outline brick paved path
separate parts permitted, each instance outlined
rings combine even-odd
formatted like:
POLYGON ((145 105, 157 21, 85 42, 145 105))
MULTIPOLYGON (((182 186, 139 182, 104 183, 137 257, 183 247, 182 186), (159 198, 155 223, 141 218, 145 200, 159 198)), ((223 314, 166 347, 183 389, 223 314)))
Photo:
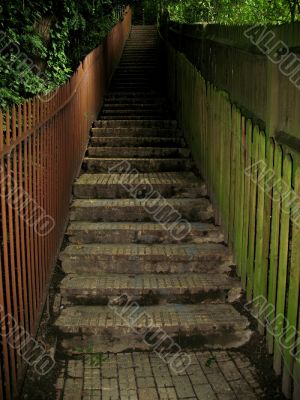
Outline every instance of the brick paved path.
POLYGON ((262 392, 256 379, 256 371, 242 354, 220 351, 218 352, 191 352, 192 363, 188 369, 179 375, 175 374, 169 366, 156 355, 152 353, 134 353, 110 354, 107 359, 97 356, 87 356, 82 360, 72 360, 67 362, 57 382, 57 391, 59 398, 74 400, 159 400, 175 400, 179 399, 194 400, 232 400, 236 399, 249 400, 261 398, 262 392))

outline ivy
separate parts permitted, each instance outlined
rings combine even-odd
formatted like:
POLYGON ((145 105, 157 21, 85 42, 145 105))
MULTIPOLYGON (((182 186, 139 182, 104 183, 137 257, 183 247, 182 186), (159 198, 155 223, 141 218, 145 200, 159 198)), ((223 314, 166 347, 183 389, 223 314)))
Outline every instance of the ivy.
POLYGON ((20 103, 26 98, 39 94, 43 94, 66 82, 86 54, 99 45, 105 36, 117 21, 117 17, 115 11, 116 7, 120 7, 123 3, 116 0, 49 0, 45 2, 34 0, 5 0, 0 8, 0 74, 1 78, 0 91, 0 108, 5 109, 15 103, 20 103))

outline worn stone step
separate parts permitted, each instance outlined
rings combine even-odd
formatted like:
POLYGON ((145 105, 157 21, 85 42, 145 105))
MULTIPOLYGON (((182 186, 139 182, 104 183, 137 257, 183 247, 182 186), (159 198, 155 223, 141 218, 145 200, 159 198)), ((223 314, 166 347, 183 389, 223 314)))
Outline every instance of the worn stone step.
POLYGON ((91 131, 92 137, 113 137, 113 136, 118 138, 129 137, 141 139, 144 138, 145 140, 149 137, 163 138, 168 137, 175 138, 182 137, 182 133, 179 129, 165 128, 136 128, 92 128, 91 131))
POLYGON ((222 244, 206 243, 208 244, 161 244, 157 245, 135 244, 96 244, 68 245, 60 255, 63 271, 66 273, 92 273, 96 274, 115 273, 119 274, 123 273, 130 274, 159 273, 186 273, 190 272, 215 273, 223 273, 230 272, 233 262, 231 252, 222 244))
POLYGON ((169 351, 174 345, 174 351, 178 351, 180 347, 184 348, 187 343, 197 342, 198 347, 215 348, 223 349, 239 347, 245 344, 250 340, 252 333, 249 328, 250 324, 246 317, 240 315, 231 305, 221 304, 177 305, 172 305, 141 307, 127 306, 76 306, 65 309, 54 323, 60 334, 64 336, 62 346, 72 352, 77 352, 81 347, 88 346, 91 352, 121 352, 127 350, 141 349, 150 350, 155 346, 157 351, 169 351))
POLYGON ((151 49, 148 49, 144 51, 140 51, 136 49, 130 49, 126 48, 128 49, 124 49, 124 52, 120 61, 120 63, 125 62, 133 62, 136 60, 147 60, 147 62, 152 63, 158 63, 159 61, 159 57, 156 51, 152 51, 151 49))
POLYGON ((113 222, 107 223, 97 222, 75 221, 69 224, 67 232, 68 238, 70 242, 75 244, 102 243, 107 243, 111 244, 116 243, 157 244, 164 243, 193 243, 197 244, 206 243, 222 243, 224 240, 224 235, 219 227, 212 224, 200 223, 192 223, 188 232, 184 231, 185 225, 179 226, 178 233, 182 231, 184 235, 175 235, 172 229, 173 223, 168 223, 164 225, 157 223, 143 223, 113 222))
POLYGON ((103 198, 107 199, 132 197, 137 198, 143 198, 152 194, 152 199, 161 196, 168 198, 174 197, 189 198, 194 198, 207 196, 207 192, 206 185, 192 173, 159 173, 141 174, 129 171, 128 173, 86 174, 82 174, 76 181, 73 186, 73 193, 75 197, 83 199, 94 198, 103 198))
POLYGON ((99 146, 108 147, 166 147, 170 148, 175 147, 185 147, 185 142, 183 138, 169 137, 92 137, 90 140, 90 144, 94 147, 101 147, 99 146))
POLYGON ((156 51, 154 54, 148 47, 145 51, 143 51, 139 48, 133 47, 126 47, 128 48, 124 49, 125 54, 121 58, 120 63, 125 60, 128 62, 133 62, 136 58, 137 57, 142 57, 146 56, 147 57, 150 64, 154 62, 159 64, 159 56, 156 51))
POLYGON ((145 61, 141 60, 137 60, 133 61, 124 61, 120 62, 119 67, 120 68, 134 69, 139 68, 147 68, 147 69, 151 68, 156 70, 159 71, 159 66, 158 62, 151 62, 148 60, 145 61))
POLYGON ((92 158, 96 158, 100 157, 107 158, 127 157, 134 158, 173 158, 177 157, 184 158, 188 158, 190 155, 190 150, 187 148, 177 148, 173 147, 169 148, 165 147, 160 148, 158 147, 89 147, 87 150, 87 157, 92 158))
MULTIPOLYGON (((148 93, 152 93, 153 91, 153 85, 148 85, 150 86, 146 87, 136 85, 131 87, 136 93, 140 93, 140 95, 144 94, 146 97, 148 93)), ((126 92, 127 94, 128 88, 124 87, 121 87, 120 85, 114 87, 112 86, 110 90, 111 90, 111 93, 123 93, 123 97, 126 92)), ((155 115, 153 119, 157 119, 155 117, 155 115)))
POLYGON ((149 108, 152 107, 158 107, 167 106, 168 108, 167 102, 162 99, 158 98, 152 98, 154 97, 146 98, 142 96, 138 97, 130 97, 132 98, 124 97, 106 97, 105 100, 104 104, 104 108, 108 107, 115 108, 120 108, 124 106, 125 105, 128 107, 136 107, 134 106, 141 107, 149 108))
POLYGON ((139 48, 125 47, 123 53, 122 58, 124 58, 124 56, 132 56, 133 60, 136 55, 140 56, 141 55, 153 56, 157 59, 158 56, 156 48, 149 48, 151 47, 145 48, 139 48))
MULTIPOLYGON (((127 52, 132 52, 130 51, 141 53, 152 53, 156 55, 157 57, 157 48, 156 48, 152 46, 148 46, 137 48, 132 48, 128 46, 128 43, 124 48, 123 54, 127 52)), ((153 44, 153 42, 150 43, 153 44)))
POLYGON ((163 172, 186 171, 191 171, 194 165, 193 161, 189 158, 124 158, 92 158, 86 157, 83 162, 83 170, 93 173, 107 172, 123 162, 129 164, 132 169, 136 169, 140 172, 163 172))
POLYGON ((136 87, 138 91, 144 90, 142 91, 148 91, 153 89, 157 83, 151 79, 147 79, 142 81, 137 79, 130 79, 128 83, 124 78, 113 81, 110 87, 110 90, 126 90, 130 89, 135 90, 136 87))
POLYGON ((148 71, 157 70, 159 69, 157 65, 145 64, 142 65, 134 64, 135 63, 128 65, 123 65, 123 66, 119 64, 116 70, 116 72, 128 70, 134 71, 135 70, 141 70, 148 71))
POLYGON ((156 99, 151 97, 147 98, 141 96, 139 97, 133 97, 129 98, 123 97, 112 97, 106 98, 104 104, 104 108, 120 108, 126 106, 126 108, 135 107, 135 104, 137 104, 137 107, 154 108, 168 107, 167 103, 162 100, 156 99))
POLYGON ((128 85, 119 83, 113 84, 110 87, 110 91, 112 92, 116 91, 117 92, 127 92, 129 89, 134 91, 137 92, 143 93, 152 92, 155 85, 150 82, 146 83, 148 84, 138 83, 131 83, 128 85))
POLYGON ((235 293, 240 293, 241 289, 240 284, 238 279, 231 278, 225 274, 142 274, 138 275, 118 274, 109 274, 100 276, 96 275, 83 275, 69 274, 62 281, 60 287, 60 292, 63 297, 63 303, 94 305, 106 305, 116 298, 124 294, 128 295, 131 301, 137 301, 141 305, 151 305, 160 304, 164 301, 171 303, 178 303, 187 304, 213 301, 226 302, 228 294, 231 290, 232 295, 228 296, 230 301, 235 300, 235 293))
POLYGON ((112 84, 114 84, 118 83, 123 85, 127 85, 129 86, 133 84, 139 83, 143 84, 147 83, 146 84, 150 83, 150 80, 148 76, 142 75, 134 76, 130 75, 118 76, 117 74, 113 77, 112 82, 112 84))
POLYGON ((148 76, 157 76, 159 69, 158 70, 157 66, 151 66, 149 65, 141 66, 135 65, 137 66, 119 66, 116 73, 125 75, 126 74, 141 74, 141 73, 148 76))
POLYGON ((127 79, 126 81, 123 79, 120 79, 112 81, 110 88, 111 91, 118 90, 120 87, 120 90, 131 90, 135 91, 137 87, 138 92, 142 89, 146 91, 150 90, 152 89, 155 82, 154 83, 149 79, 140 80, 138 79, 132 80, 134 79, 127 79))
POLYGON ((94 122, 94 127, 99 128, 111 128, 109 127, 116 128, 152 128, 156 127, 161 128, 177 128, 177 121, 168 119, 166 120, 155 120, 157 119, 151 120, 138 120, 134 121, 134 120, 125 119, 123 120, 116 120, 118 121, 110 120, 107 121, 103 120, 99 120, 94 122))
POLYGON ((157 118, 162 118, 164 119, 171 115, 170 114, 168 110, 151 108, 147 109, 130 108, 124 109, 114 109, 106 108, 102 110, 101 117, 103 119, 109 117, 116 119, 119 118, 124 119, 125 116, 130 118, 134 117, 143 118, 149 118, 149 115, 152 119, 155 114, 156 119, 157 118))
POLYGON ((119 109, 123 110, 130 109, 147 109, 160 110, 162 107, 169 108, 168 104, 162 99, 157 98, 157 99, 150 98, 145 100, 143 96, 136 98, 125 98, 127 97, 119 98, 106 98, 104 103, 103 110, 108 109, 119 109))
POLYGON ((102 114, 107 115, 113 115, 123 113, 124 116, 128 114, 135 115, 139 114, 144 115, 149 112, 151 115, 155 113, 160 113, 160 114, 164 113, 165 117, 169 112, 169 108, 165 105, 155 105, 150 103, 137 105, 131 104, 125 104, 117 103, 113 104, 109 103, 110 104, 105 104, 102 110, 102 114))
POLYGON ((154 91, 150 92, 146 93, 148 94, 137 92, 131 91, 129 91, 125 95, 124 92, 119 92, 113 91, 115 92, 109 92, 106 94, 105 101, 112 100, 116 100, 120 98, 135 99, 139 98, 143 98, 145 102, 145 100, 147 100, 152 101, 158 98, 162 99, 161 98, 158 93, 154 91))
POLYGON ((211 222, 214 215, 212 205, 208 200, 203 198, 195 199, 167 199, 161 198, 141 200, 127 198, 129 199, 107 199, 75 200, 71 207, 70 221, 76 221, 113 222, 158 222, 162 224, 176 221, 184 218, 190 222, 211 222))
POLYGON ((154 66, 158 67, 159 65, 159 60, 158 58, 154 58, 151 56, 144 56, 140 55, 142 56, 137 56, 133 57, 127 56, 126 58, 122 58, 119 64, 119 67, 126 66, 143 66, 145 65, 150 66, 154 66))
POLYGON ((153 74, 151 78, 150 75, 143 74, 145 75, 141 76, 136 76, 132 75, 122 76, 118 76, 116 75, 113 79, 111 83, 111 87, 118 86, 118 85, 123 86, 128 88, 128 90, 135 90, 131 88, 133 87, 131 86, 141 86, 148 87, 156 83, 158 79, 154 79, 154 75, 153 74))
MULTIPOLYGON (((156 54, 153 53, 152 50, 151 46, 156 47, 156 42, 151 41, 151 38, 148 42, 148 39, 145 43, 145 48, 138 46, 133 43, 128 43, 128 45, 124 48, 124 52, 126 52, 126 54, 130 54, 130 52, 134 53, 134 54, 138 53, 143 54, 147 53, 155 55, 157 58, 157 51, 155 47, 155 50, 156 54)), ((145 40, 143 37, 141 40, 145 40)))
MULTIPOLYGON (((166 115, 166 113, 162 114, 159 114, 155 112, 156 113, 149 114, 151 113, 143 113, 146 115, 126 115, 126 118, 129 120, 134 121, 138 121, 147 120, 150 118, 153 120, 158 120, 156 121, 163 120, 170 115, 166 115)), ((120 115, 116 115, 110 116, 103 115, 99 118, 104 121, 114 121, 123 120, 125 116, 121 114, 120 115)))
POLYGON ((116 71, 113 79, 120 78, 126 78, 126 79, 134 77, 139 78, 149 79, 150 76, 151 78, 155 76, 154 71, 149 71, 149 69, 145 68, 147 69, 134 69, 129 71, 125 71, 122 69, 117 69, 116 71))
POLYGON ((126 78, 128 79, 122 78, 118 78, 120 79, 115 79, 110 86, 111 90, 116 90, 120 87, 124 90, 132 89, 133 90, 137 87, 139 91, 142 87, 143 89, 144 90, 151 90, 156 83, 156 82, 149 78, 141 80, 142 79, 134 78, 126 78))

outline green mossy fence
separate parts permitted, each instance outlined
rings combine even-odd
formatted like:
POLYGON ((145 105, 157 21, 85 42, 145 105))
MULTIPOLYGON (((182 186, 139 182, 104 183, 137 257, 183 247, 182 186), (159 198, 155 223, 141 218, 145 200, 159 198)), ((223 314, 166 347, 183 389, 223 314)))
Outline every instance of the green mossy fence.
MULTIPOLYGON (((270 66, 266 57, 227 43, 215 42, 210 38, 196 37, 190 31, 200 30, 199 26, 177 27, 176 38, 171 30, 162 29, 173 45, 166 41, 162 41, 165 51, 168 94, 199 168, 208 185, 210 195, 218 211, 217 220, 224 228, 227 242, 233 248, 238 271, 249 302, 254 299, 253 308, 256 312, 260 330, 266 337, 268 351, 273 354, 274 368, 277 374, 282 374, 283 390, 287 397, 300 399, 300 314, 299 309, 300 271, 300 153, 290 143, 298 142, 291 140, 294 131, 300 138, 299 123, 299 106, 297 120, 295 109, 300 101, 300 92, 276 72, 276 78, 269 76, 270 66), (292 128, 284 134, 280 133, 280 128, 292 128), (271 85, 280 85, 281 93, 278 88, 271 85), (281 141, 282 136, 290 140, 281 141)), ((215 34, 220 37, 220 27, 215 34)))

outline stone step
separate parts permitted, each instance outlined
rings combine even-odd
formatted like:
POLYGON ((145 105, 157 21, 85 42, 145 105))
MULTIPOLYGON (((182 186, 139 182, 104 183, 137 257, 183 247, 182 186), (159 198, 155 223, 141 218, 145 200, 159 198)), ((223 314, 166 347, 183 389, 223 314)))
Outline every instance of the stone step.
MULTIPOLYGON (((75 200, 71 207, 70 221, 115 222, 158 222, 162 224, 173 222, 182 219, 191 222, 212 222, 214 215, 212 205, 208 200, 203 198, 193 199, 165 199, 161 198, 141 200, 140 199, 105 199, 75 200)), ((186 231, 190 227, 187 223, 186 231)))
POLYGON ((135 97, 128 98, 124 97, 121 97, 117 96, 119 97, 114 97, 106 98, 104 104, 103 109, 108 108, 126 109, 129 108, 143 108, 147 109, 151 108, 154 109, 158 108, 159 109, 163 107, 169 109, 169 107, 167 103, 160 99, 148 98, 141 97, 141 96, 137 98, 135 97))
POLYGON ((240 315, 231 305, 223 304, 175 305, 141 307, 128 306, 76 306, 65 309, 58 318, 55 323, 59 336, 63 336, 62 346, 71 352, 85 351, 83 347, 88 347, 91 352, 119 352, 136 349, 150 350, 154 347, 168 353, 173 346, 175 351, 189 343, 196 342, 200 347, 225 349, 238 347, 246 343, 250 340, 252 333, 249 328, 250 324, 246 317, 240 315))
POLYGON ((145 57, 151 61, 153 60, 158 61, 157 51, 154 49, 155 50, 150 49, 140 50, 142 49, 125 48, 121 60, 129 60, 131 61, 136 59, 137 58, 141 58, 145 57))
POLYGON ((112 91, 113 90, 117 90, 121 87, 121 90, 126 90, 130 89, 135 90, 135 88, 138 88, 139 92, 142 88, 144 91, 151 90, 157 83, 157 82, 150 78, 142 81, 136 78, 124 79, 126 78, 121 78, 113 81, 110 87, 112 91))
POLYGON ((196 244, 207 243, 222 243, 224 240, 224 236, 220 228, 212 224, 198 223, 192 223, 188 232, 185 231, 185 225, 183 224, 181 229, 179 223, 178 232, 183 232, 183 235, 177 235, 172 231, 173 223, 168 223, 163 226, 158 223, 137 223, 119 222, 103 223, 80 221, 74 221, 69 226, 67 232, 68 238, 70 242, 75 244, 102 243, 114 244, 115 243, 123 244, 128 243, 144 244, 177 243, 192 243, 196 244))
POLYGON ((125 137, 129 138, 129 137, 141 139, 145 138, 145 140, 149 137, 154 138, 154 137, 158 138, 163 137, 161 138, 168 137, 175 138, 182 137, 182 133, 179 129, 173 128, 175 129, 169 128, 136 128, 92 128, 91 131, 92 137, 112 137, 114 136, 118 138, 125 137))
POLYGON ((142 98, 144 102, 145 101, 153 101, 157 99, 157 98, 161 99, 161 98, 158 93, 153 91, 146 94, 141 94, 140 92, 128 91, 125 95, 124 92, 109 92, 106 94, 105 101, 110 100, 116 100, 120 98, 133 99, 136 101, 137 98, 142 98))
MULTIPOLYGON (((127 45, 124 49, 124 53, 125 51, 128 55, 131 52, 135 53, 139 53, 143 54, 146 52, 150 52, 148 53, 155 55, 157 58, 157 54, 156 47, 157 42, 151 39, 147 40, 146 38, 145 47, 145 48, 142 47, 133 43, 132 42, 127 44, 127 45), (153 53, 153 46, 155 49, 156 54, 153 53)), ((143 37, 141 40, 145 40, 143 37)))
POLYGON ((159 70, 159 66, 158 62, 151 62, 151 60, 134 60, 136 61, 130 60, 132 61, 121 61, 119 65, 119 68, 138 68, 136 67, 145 68, 152 68, 158 70, 159 70))
POLYGON ((78 275, 70 274, 63 279, 60 286, 60 292, 63 297, 63 304, 70 303, 80 305, 107 305, 115 299, 126 293, 132 301, 136 301, 141 305, 151 305, 160 304, 163 302, 189 304, 213 301, 226 302, 230 291, 233 295, 228 297, 231 302, 234 298, 234 293, 241 293, 241 287, 238 279, 231 278, 224 274, 143 274, 137 275, 115 274, 111 274, 99 276, 95 275, 78 275))
MULTIPOLYGON (((146 95, 153 92, 153 85, 149 85, 147 88, 143 87, 139 87, 136 85, 137 86, 132 86, 132 91, 133 89, 136 93, 140 93, 141 96, 142 94, 146 95)), ((118 86, 116 87, 111 87, 111 93, 123 93, 123 97, 126 94, 128 89, 125 87, 118 86)), ((154 114, 154 118, 152 119, 157 119, 154 114)))
POLYGON ((117 158, 121 157, 140 158, 159 158, 157 159, 166 158, 188 158, 190 155, 190 150, 187 148, 177 148, 173 147, 169 148, 165 147, 160 148, 158 147, 89 147, 87 150, 87 157, 92 158, 117 158))
POLYGON ((163 128, 173 128, 177 129, 177 121, 175 120, 168 120, 170 119, 164 120, 139 120, 135 121, 133 120, 125 119, 123 120, 116 120, 118 121, 110 120, 112 121, 99 120, 94 122, 94 127, 97 128, 111 128, 109 127, 116 128, 156 128, 154 127, 163 128))
MULTIPOLYGON (((151 114, 149 113, 144 112, 143 115, 134 115, 136 114, 130 115, 126 115, 126 119, 133 121, 138 121, 149 120, 150 117, 153 120, 158 120, 156 121, 163 120, 170 115, 165 113, 161 114, 159 114, 155 112, 151 114)), ((104 121, 114 121, 123 120, 125 116, 121 114, 120 115, 116 115, 110 116, 103 115, 99 118, 104 121)))
POLYGON ((160 67, 159 61, 159 59, 157 56, 156 58, 151 55, 135 55, 135 57, 131 57, 129 54, 128 56, 124 57, 120 60, 119 67, 126 66, 138 66, 143 65, 160 67))
POLYGON ((151 108, 147 109, 145 109, 141 108, 141 109, 130 107, 131 108, 119 109, 112 109, 107 107, 101 111, 101 118, 103 119, 109 117, 111 117, 115 119, 119 118, 124 119, 125 116, 130 118, 134 117, 143 118, 149 118, 149 115, 151 118, 155 115, 156 118, 163 118, 163 119, 167 118, 170 114, 168 110, 151 108))
POLYGON ((228 248, 221 244, 208 243, 199 245, 191 244, 161 244, 157 245, 135 244, 94 244, 68 245, 60 255, 63 271, 66 273, 79 273, 100 274, 111 273, 120 274, 124 273, 129 274, 142 274, 147 273, 154 274, 165 273, 178 274, 191 272, 198 273, 210 273, 210 274, 230 272, 233 264, 232 255, 228 248))
POLYGON ((163 107, 169 107, 168 103, 164 100, 159 98, 155 99, 149 98, 151 99, 145 99, 142 97, 137 98, 135 102, 134 99, 136 98, 127 99, 129 98, 123 97, 121 100, 120 98, 114 99, 105 99, 103 109, 122 109, 120 110, 129 109, 156 109, 160 110, 163 107), (123 103, 122 101, 123 98, 123 103))
POLYGON ((155 74, 140 73, 134 72, 136 71, 130 71, 132 72, 122 73, 117 73, 115 77, 113 83, 118 84, 123 84, 127 82, 137 84, 141 83, 151 85, 156 83, 157 82, 155 74))
POLYGON ((86 157, 83 162, 83 170, 93 173, 107 172, 123 162, 128 163, 132 169, 136 169, 140 172, 163 172, 186 171, 191 171, 194 165, 193 161, 189 158, 158 158, 154 159, 150 158, 92 158, 86 157))
POLYGON ((156 65, 150 64, 149 63, 140 65, 132 63, 133 64, 127 65, 123 65, 123 66, 119 64, 116 70, 116 73, 121 70, 123 71, 127 69, 129 69, 132 71, 137 70, 150 71, 154 70, 158 70, 160 68, 156 65))
POLYGON ((124 79, 125 78, 116 79, 112 81, 110 88, 110 90, 116 90, 120 87, 123 90, 132 90, 134 91, 137 87, 139 91, 141 88, 145 90, 150 90, 155 83, 150 79, 149 78, 141 80, 142 79, 134 79, 130 78, 124 79))
POLYGON ((159 63, 159 56, 156 51, 151 49, 147 49, 144 51, 139 50, 135 49, 131 49, 127 48, 128 49, 124 49, 120 63, 126 61, 130 62, 134 62, 134 60, 143 60, 145 59, 151 63, 159 63))
POLYGON ((131 83, 128 85, 119 83, 115 84, 112 84, 110 87, 110 91, 113 92, 122 92, 126 93, 129 89, 134 91, 136 92, 143 93, 152 92, 153 90, 154 85, 150 82, 146 83, 148 84, 131 83))
POLYGON ((137 56, 145 56, 152 57, 155 59, 157 59, 158 58, 157 49, 153 48, 147 48, 143 49, 139 48, 125 47, 122 55, 122 59, 124 59, 126 57, 132 57, 129 59, 133 59, 137 56))
POLYGON ((175 147, 185 147, 185 142, 183 138, 169 137, 92 137, 90 140, 90 144, 94 147, 129 147, 166 147, 170 148, 175 147))
POLYGON ((141 96, 136 98, 136 97, 129 98, 125 97, 107 97, 105 98, 104 107, 119 108, 124 107, 125 104, 128 107, 146 107, 144 108, 157 107, 168 106, 166 101, 160 98, 149 98, 141 97, 141 96))
MULTIPOLYGON (((123 54, 129 52, 134 51, 132 52, 143 53, 148 53, 155 54, 156 57, 157 55, 157 48, 148 46, 138 48, 134 48, 130 47, 127 45, 125 45, 124 49, 123 54)), ((152 41, 151 45, 153 43, 152 41)))
POLYGON ((113 80, 110 87, 112 90, 116 90, 118 87, 122 87, 122 90, 125 89, 127 90, 130 89, 134 90, 135 87, 142 88, 146 90, 150 90, 156 83, 156 81, 150 77, 142 80, 138 78, 129 77, 127 78, 120 77, 120 78, 113 80))
POLYGON ((122 78, 126 78, 126 79, 134 77, 142 79, 149 79, 149 77, 153 77, 155 76, 153 72, 146 70, 148 69, 142 70, 133 70, 125 72, 126 71, 122 70, 117 69, 113 78, 114 79, 122 77, 122 78))
POLYGON ((119 66, 117 70, 116 74, 140 74, 142 73, 147 76, 157 76, 159 70, 157 66, 145 65, 136 65, 134 66, 119 66))
POLYGON ((147 84, 150 82, 150 78, 148 76, 142 75, 135 76, 129 75, 119 76, 116 73, 112 80, 112 83, 119 83, 124 85, 128 85, 129 86, 133 84, 131 83, 138 83, 147 84))
POLYGON ((151 199, 162 196, 166 198, 176 197, 187 198, 195 198, 207 196, 207 192, 206 185, 192 173, 160 173, 140 174, 136 172, 130 173, 127 173, 87 174, 82 174, 75 182, 73 186, 73 193, 76 198, 86 199, 91 198, 103 198, 107 199, 120 198, 144 198, 151 195, 151 199))

